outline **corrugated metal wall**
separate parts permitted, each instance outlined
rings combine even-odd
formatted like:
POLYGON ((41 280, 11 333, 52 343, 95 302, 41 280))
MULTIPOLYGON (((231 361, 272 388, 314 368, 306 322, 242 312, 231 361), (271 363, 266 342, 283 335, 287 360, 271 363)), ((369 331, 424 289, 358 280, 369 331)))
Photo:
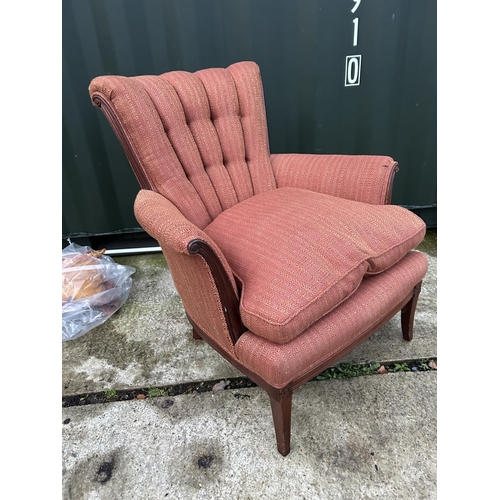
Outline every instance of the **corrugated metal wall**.
POLYGON ((433 228, 436 222, 436 0, 149 0, 64 0, 63 5, 63 237, 128 231, 139 226, 133 214, 133 202, 139 186, 120 146, 102 112, 91 105, 87 89, 92 78, 102 74, 157 74, 176 69, 192 71, 208 67, 224 67, 241 60, 254 60, 260 65, 264 85, 271 152, 378 154, 393 156, 402 166, 395 180, 393 203, 411 207, 433 228), (359 85, 345 86, 346 58, 350 55, 362 55, 359 85))

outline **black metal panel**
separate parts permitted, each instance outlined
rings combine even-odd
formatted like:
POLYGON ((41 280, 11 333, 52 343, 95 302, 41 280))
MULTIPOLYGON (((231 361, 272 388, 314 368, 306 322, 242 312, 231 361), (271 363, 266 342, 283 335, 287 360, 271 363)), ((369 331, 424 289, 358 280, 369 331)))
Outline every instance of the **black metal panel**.
POLYGON ((356 1, 340 0, 64 0, 63 5, 63 236, 90 235, 131 231, 140 227, 133 214, 133 202, 139 187, 120 145, 102 113, 91 105, 87 87, 93 77, 103 74, 139 75, 156 74, 178 69, 193 71, 209 67, 225 67, 240 60, 253 60, 260 65, 264 85, 271 152, 378 154, 393 156, 402 166, 394 181, 393 203, 409 207, 425 219, 431 228, 436 222, 436 0, 362 0, 353 14, 356 1), (345 87, 346 57, 350 55, 362 55, 360 85, 345 87), (353 46, 356 17, 358 30, 357 45, 353 46))

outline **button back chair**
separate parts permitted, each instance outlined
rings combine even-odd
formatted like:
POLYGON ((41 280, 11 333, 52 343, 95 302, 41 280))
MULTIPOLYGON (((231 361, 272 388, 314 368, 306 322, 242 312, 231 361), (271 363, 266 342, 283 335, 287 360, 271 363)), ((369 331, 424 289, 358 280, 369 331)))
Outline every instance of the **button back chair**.
POLYGON ((393 179, 399 165, 389 156, 293 154, 270 154, 262 83, 259 68, 254 62, 238 62, 226 68, 205 69, 195 72, 175 71, 156 76, 100 76, 93 79, 88 90, 93 104, 102 110, 121 143, 141 187, 134 204, 134 214, 145 231, 159 242, 196 338, 203 340, 269 394, 279 453, 286 456, 290 450, 292 391, 328 368, 400 311, 403 339, 412 340, 414 315, 422 280, 427 272, 427 257, 414 249, 425 236, 426 226, 420 218, 407 209, 390 204, 393 179))

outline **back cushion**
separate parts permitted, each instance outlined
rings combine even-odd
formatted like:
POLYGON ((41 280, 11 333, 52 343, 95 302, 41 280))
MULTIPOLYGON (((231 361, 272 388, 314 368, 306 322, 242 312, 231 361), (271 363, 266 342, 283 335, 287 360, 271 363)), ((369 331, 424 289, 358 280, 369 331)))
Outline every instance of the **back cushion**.
POLYGON ((240 62, 226 68, 206 69, 194 73, 176 71, 157 76, 102 76, 94 79, 89 88, 90 94, 100 93, 110 102, 148 183, 147 187, 167 197, 191 222, 203 229, 224 210, 254 195, 276 188, 276 184, 270 161, 267 127, 262 86, 259 68, 254 62, 240 62))

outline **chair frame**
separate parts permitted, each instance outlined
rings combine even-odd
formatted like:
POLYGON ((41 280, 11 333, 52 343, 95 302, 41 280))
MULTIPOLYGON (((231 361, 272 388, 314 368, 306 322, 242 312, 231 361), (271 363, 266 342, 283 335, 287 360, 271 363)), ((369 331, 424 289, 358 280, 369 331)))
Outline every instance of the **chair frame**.
MULTIPOLYGON (((204 332, 202 328, 193 321, 186 312, 187 317, 193 329, 193 339, 204 339, 210 346, 269 395, 278 449, 281 455, 286 456, 290 451, 292 395, 295 390, 338 361, 386 323, 401 310, 401 323, 403 338, 408 341, 412 341, 414 317, 421 286, 420 281, 409 294, 389 311, 386 315, 349 345, 283 387, 276 387, 268 383, 257 373, 251 370, 232 357, 204 332)), ((219 295, 227 326, 233 345, 246 330, 241 320, 239 309, 240 300, 234 291, 229 278, 218 256, 206 242, 200 239, 195 239, 188 244, 188 252, 193 255, 199 254, 206 262, 212 274, 219 295)), ((142 189, 151 189, 151 185, 145 171, 142 167, 136 153, 111 105, 105 96, 97 92, 92 95, 92 102, 94 106, 101 109, 110 124, 122 146, 128 160, 142 189)), ((395 174, 399 169, 397 163, 394 163, 389 179, 385 203, 390 205, 395 174)))

